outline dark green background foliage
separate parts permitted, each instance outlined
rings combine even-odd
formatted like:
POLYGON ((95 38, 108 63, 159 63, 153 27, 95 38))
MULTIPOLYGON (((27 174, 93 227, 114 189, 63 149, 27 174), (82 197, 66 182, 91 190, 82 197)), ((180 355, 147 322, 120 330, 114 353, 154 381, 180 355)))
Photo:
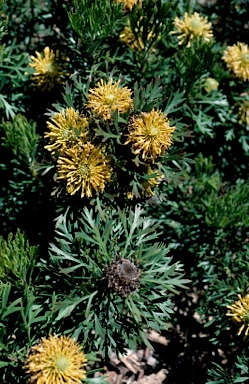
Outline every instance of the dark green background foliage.
POLYGON ((248 268, 249 202, 249 184, 239 178, 234 186, 223 180, 219 171, 213 163, 212 158, 205 158, 200 154, 195 160, 195 167, 190 175, 186 177, 181 187, 176 189, 168 188, 166 201, 158 206, 156 214, 154 209, 149 210, 160 224, 163 233, 162 239, 173 247, 175 255, 183 261, 189 277, 194 281, 193 289, 197 294, 197 311, 201 316, 204 328, 203 332, 208 332, 211 343, 225 352, 227 366, 232 366, 237 354, 247 354, 247 339, 236 335, 239 329, 238 324, 234 323, 226 316, 227 306, 238 300, 238 293, 246 294, 248 289, 248 268))
POLYGON ((222 58, 225 48, 239 42, 248 43, 248 0, 143 0, 142 7, 135 5, 131 11, 124 10, 123 5, 112 0, 46 0, 0 0, 0 40, 0 147, 0 318, 0 375, 3 383, 25 383, 28 379, 22 367, 27 353, 32 345, 51 333, 65 334, 78 338, 87 352, 92 351, 107 360, 111 350, 122 351, 127 347, 150 346, 146 333, 149 328, 166 334, 170 344, 157 355, 158 361, 169 370, 166 384, 228 384, 248 382, 248 337, 236 335, 240 326, 226 315, 227 307, 248 291, 249 263, 249 187, 248 180, 249 132, 248 121, 241 121, 239 110, 244 101, 249 101, 248 81, 242 81, 229 72, 222 58), (108 144, 117 164, 121 164, 114 183, 110 188, 90 199, 67 195, 64 185, 56 180, 56 159, 43 147, 49 143, 44 137, 48 119, 66 107, 73 107, 91 118, 93 142, 108 144), (165 178, 150 199, 139 198, 130 201, 122 194, 128 184, 139 192, 144 175, 131 151, 124 150, 124 139, 131 116, 154 109, 163 110, 175 127, 173 147, 156 161, 165 178), (111 78, 132 89, 134 109, 122 117, 115 113, 113 122, 104 123, 86 111, 88 92, 101 79, 107 81, 111 78), (46 47, 58 52, 65 65, 67 82, 48 91, 41 92, 32 79, 31 57, 46 47), (140 288, 126 297, 111 291, 105 278, 106 271, 119 256, 131 260, 141 271, 140 288), (177 35, 171 34, 175 17, 183 18, 185 12, 198 12, 212 23, 214 38, 208 42, 195 38, 190 46, 179 45, 177 35), (134 34, 143 44, 143 50, 133 50, 120 40, 120 35, 128 22, 134 34), (194 341, 196 317, 200 336, 204 334, 207 340, 197 350, 194 341), (219 82, 217 90, 205 91, 205 80, 210 77, 219 82))

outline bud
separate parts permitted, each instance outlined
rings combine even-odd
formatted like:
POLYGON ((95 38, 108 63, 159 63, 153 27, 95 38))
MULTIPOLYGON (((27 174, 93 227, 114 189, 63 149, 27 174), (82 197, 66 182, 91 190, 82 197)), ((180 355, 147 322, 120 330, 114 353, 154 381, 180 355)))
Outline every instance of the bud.
POLYGON ((210 78, 207 78, 204 84, 204 88, 206 92, 214 91, 218 89, 219 83, 219 82, 214 79, 209 77, 210 78))

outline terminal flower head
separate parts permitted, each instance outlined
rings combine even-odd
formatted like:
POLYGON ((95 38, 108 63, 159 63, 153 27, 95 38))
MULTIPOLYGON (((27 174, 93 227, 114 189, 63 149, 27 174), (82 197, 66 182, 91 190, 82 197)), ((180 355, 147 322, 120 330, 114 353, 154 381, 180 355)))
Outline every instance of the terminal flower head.
POLYGON ((105 83, 102 78, 97 84, 95 88, 89 90, 88 101, 87 107, 93 110, 96 115, 104 120, 112 120, 112 113, 116 111, 120 114, 123 114, 131 109, 133 102, 131 98, 131 90, 127 87, 120 87, 120 80, 113 82, 113 79, 110 79, 108 83, 105 83))
POLYGON ((249 49, 248 45, 244 43, 238 42, 239 43, 232 45, 234 46, 228 46, 226 50, 224 51, 222 59, 224 60, 227 66, 228 70, 229 70, 234 73, 235 76, 240 79, 244 81, 245 81, 249 80, 249 49))
POLYGON ((79 344, 75 340, 65 336, 61 336, 59 337, 50 335, 48 338, 42 338, 42 341, 38 344, 31 348, 30 354, 27 356, 25 367, 29 375, 30 373, 30 381, 39 384, 59 384, 63 383, 74 384, 81 384, 82 380, 86 378, 86 372, 83 368, 87 361, 86 357, 79 344))
POLYGON ((164 154, 165 150, 167 150, 172 144, 172 135, 176 128, 169 125, 169 118, 160 111, 154 110, 147 112, 142 112, 140 116, 136 117, 133 117, 130 125, 129 130, 128 139, 125 144, 131 144, 134 154, 141 154, 142 158, 146 160, 148 157, 153 163, 157 157, 164 154))
POLYGON ((30 57, 32 61, 29 65, 30 67, 34 68, 35 72, 33 73, 31 78, 36 82, 38 87, 43 91, 49 91, 57 85, 63 84, 65 81, 64 76, 68 74, 63 70, 63 66, 58 63, 59 59, 59 53, 58 49, 55 54, 49 47, 45 47, 42 53, 36 52, 37 57, 31 56, 30 57))
POLYGON ((239 299, 230 306, 226 306, 229 310, 229 312, 227 312, 227 316, 231 316, 232 320, 240 324, 240 329, 239 327, 238 335, 240 335, 244 330, 246 337, 249 333, 249 294, 242 296, 239 293, 238 297, 239 299))
POLYGON ((66 189, 69 194, 74 195, 77 191, 81 191, 81 197, 92 197, 94 193, 98 191, 103 192, 105 187, 106 182, 111 182, 111 168, 108 160, 104 154, 102 154, 100 147, 96 147, 88 141, 85 144, 79 145, 65 151, 63 155, 59 157, 57 162, 59 175, 58 179, 64 179, 66 182, 66 189))
POLYGON ((87 118, 79 114, 80 113, 72 108, 67 108, 56 114, 46 123, 51 132, 45 132, 45 138, 50 138, 50 144, 45 146, 45 148, 53 153, 57 152, 62 153, 67 149, 73 147, 76 143, 80 141, 82 142, 86 141, 87 134, 88 122, 87 118))
POLYGON ((203 38, 204 42, 208 42, 213 38, 213 33, 211 27, 212 25, 208 21, 207 17, 201 17, 196 11, 194 14, 189 16, 187 12, 184 15, 183 20, 177 17, 174 20, 174 24, 175 30, 170 33, 174 34, 178 34, 179 45, 187 43, 188 48, 191 44, 192 40, 195 38, 203 38))

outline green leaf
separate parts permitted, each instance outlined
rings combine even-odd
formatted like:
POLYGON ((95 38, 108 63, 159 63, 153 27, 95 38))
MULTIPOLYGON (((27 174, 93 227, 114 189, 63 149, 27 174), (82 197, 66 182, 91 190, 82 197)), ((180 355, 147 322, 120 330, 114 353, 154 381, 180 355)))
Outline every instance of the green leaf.
POLYGON ((2 368, 9 365, 10 363, 11 362, 6 362, 0 361, 0 368, 2 368))
POLYGON ((185 92, 186 91, 180 92, 177 90, 176 92, 172 93, 168 99, 165 109, 164 109, 163 113, 168 114, 173 113, 177 111, 182 108, 182 104, 180 107, 180 103, 181 105, 185 99, 183 96, 185 92))

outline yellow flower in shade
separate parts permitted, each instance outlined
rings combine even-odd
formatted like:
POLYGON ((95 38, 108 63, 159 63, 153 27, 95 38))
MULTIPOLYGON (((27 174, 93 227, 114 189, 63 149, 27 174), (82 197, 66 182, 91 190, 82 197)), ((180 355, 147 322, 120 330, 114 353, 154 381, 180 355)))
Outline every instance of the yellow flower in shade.
POLYGON ((227 68, 235 74, 235 76, 245 81, 249 80, 249 49, 248 45, 244 43, 238 42, 239 43, 232 45, 234 46, 228 46, 226 50, 225 50, 222 58, 225 62, 227 66, 227 68))
POLYGON ((164 176, 161 174, 159 174, 158 170, 152 170, 149 166, 147 173, 149 175, 155 174, 155 176, 151 177, 148 179, 144 179, 141 183, 144 189, 142 193, 145 197, 150 197, 154 195, 154 193, 153 189, 160 184, 164 176))
POLYGON ((45 138, 50 138, 50 144, 45 146, 45 148, 53 153, 57 151, 63 153, 67 149, 73 147, 76 143, 80 141, 82 142, 86 141, 87 133, 88 121, 86 117, 80 115, 78 111, 77 111, 72 108, 67 108, 59 113, 56 113, 51 120, 46 123, 51 132, 45 132, 45 138))
MULTIPOLYGON (((142 183, 141 181, 142 188, 143 188, 141 192, 139 191, 142 197, 146 197, 146 198, 150 197, 154 195, 154 188, 160 184, 164 176, 161 173, 160 175, 158 170, 153 170, 149 167, 146 175, 156 175, 147 179, 143 179, 142 183)), ((133 199, 135 196, 135 194, 131 192, 128 192, 127 195, 128 199, 133 199)))
POLYGON ((205 91, 208 92, 214 91, 218 89, 219 83, 218 81, 213 78, 208 77, 205 81, 204 86, 205 91))
POLYGON ((213 33, 211 28, 212 24, 208 22, 207 17, 202 17, 196 12, 190 16, 186 12, 184 15, 183 20, 177 17, 174 20, 174 26, 177 30, 170 32, 173 34, 178 34, 179 44, 187 43, 187 47, 191 46, 191 41, 195 38, 203 38, 204 42, 209 42, 213 36, 213 33))
POLYGON ((59 54, 58 49, 55 54, 49 47, 44 47, 43 54, 36 52, 37 57, 31 56, 30 57, 32 61, 29 66, 34 68, 35 72, 32 75, 32 79, 36 82, 38 86, 42 91, 46 90, 50 91, 54 86, 65 83, 64 76, 68 74, 62 70, 64 69, 58 64, 59 54))
POLYGON ((175 130, 175 127, 170 127, 169 120, 166 115, 164 115, 161 111, 153 110, 147 113, 142 112, 140 117, 133 117, 129 129, 128 139, 125 144, 131 143, 134 154, 141 154, 143 159, 150 158, 153 162, 156 157, 163 154, 172 144, 172 134, 175 130))
MULTIPOLYGON (((138 28, 134 31, 137 32, 134 34, 130 26, 130 21, 128 21, 128 24, 124 29, 120 35, 120 41, 127 45, 129 48, 135 51, 141 51, 145 49, 145 44, 143 38, 143 28, 142 26, 140 31, 138 28)), ((152 34, 152 32, 149 32, 146 41, 150 44, 151 37, 155 37, 155 34, 152 34)), ((155 41, 154 40, 153 44, 157 42, 155 41)), ((160 39, 160 36, 158 36, 158 39, 160 39)), ((142 18, 143 17, 141 17, 140 22, 142 18)))
POLYGON ((142 0, 114 0, 118 3, 123 3, 124 5, 124 9, 128 11, 131 11, 134 5, 137 4, 140 6, 142 5, 142 0))
POLYGON ((98 116, 104 120, 112 120, 112 115, 111 113, 116 111, 120 114, 127 112, 132 106, 133 102, 131 98, 131 90, 126 87, 119 87, 120 80, 113 83, 113 78, 106 84, 102 79, 97 83, 97 87, 89 90, 88 101, 87 107, 93 110, 96 114, 98 116))
POLYGON ((93 193, 97 191, 103 192, 106 182, 111 182, 111 168, 108 160, 101 152, 100 148, 93 145, 89 142, 84 143, 86 144, 78 145, 65 151, 64 156, 60 156, 57 163, 59 176, 58 179, 65 179, 67 192, 73 196, 77 191, 81 190, 81 197, 92 197, 93 193))
POLYGON ((240 335, 244 329, 245 331, 245 335, 247 336, 249 332, 249 294, 246 295, 242 297, 239 293, 238 295, 239 299, 230 306, 226 307, 230 310, 227 314, 227 316, 231 316, 234 321, 242 324, 239 329, 238 335, 240 335))
POLYGON ((244 100, 239 108, 238 114, 240 119, 241 124, 246 123, 246 126, 249 127, 249 101, 245 100, 244 100))
POLYGON ((130 49, 138 51, 142 51, 145 48, 141 33, 138 33, 137 38, 134 34, 130 26, 126 26, 120 35, 120 41, 128 46, 130 49))
POLYGON ((87 360, 84 353, 81 348, 81 347, 75 340, 65 336, 61 336, 59 337, 50 335, 48 338, 42 338, 42 341, 38 344, 31 348, 30 354, 27 356, 25 367, 30 375, 30 382, 38 384, 61 384, 65 383, 76 384, 81 384, 82 380, 86 378, 86 372, 83 368, 87 360))

